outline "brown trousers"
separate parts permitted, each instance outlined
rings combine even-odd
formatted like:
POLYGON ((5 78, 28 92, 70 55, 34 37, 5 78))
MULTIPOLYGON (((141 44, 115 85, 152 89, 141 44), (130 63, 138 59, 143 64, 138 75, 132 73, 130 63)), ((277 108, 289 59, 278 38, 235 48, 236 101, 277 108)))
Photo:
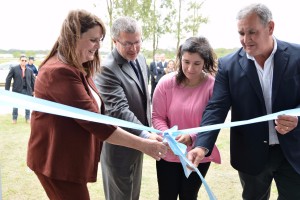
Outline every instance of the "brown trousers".
POLYGON ((45 191, 50 200, 90 200, 88 188, 87 187, 87 183, 82 183, 84 184, 65 181, 57 180, 50 178, 39 173, 35 172, 45 191))

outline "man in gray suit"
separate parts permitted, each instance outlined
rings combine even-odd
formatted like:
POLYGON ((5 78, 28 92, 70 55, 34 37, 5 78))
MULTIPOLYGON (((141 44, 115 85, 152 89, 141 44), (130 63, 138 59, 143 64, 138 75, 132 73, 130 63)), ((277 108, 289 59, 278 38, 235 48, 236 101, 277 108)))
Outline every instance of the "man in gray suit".
MULTIPOLYGON (((105 103, 106 113, 110 116, 124 120, 147 126, 151 126, 150 107, 150 98, 147 85, 148 81, 146 59, 140 54, 139 54, 142 42, 141 36, 142 34, 141 28, 135 20, 129 17, 122 17, 113 22, 111 33, 113 42, 115 47, 102 64, 101 72, 95 76, 95 83, 105 103)), ((143 155, 140 151, 115 145, 104 143, 101 158, 101 162, 104 190, 106 199, 113 200, 139 200, 142 173, 143 155)), ((161 137, 146 131, 142 131, 133 129, 127 129, 130 133, 143 137, 162 141, 161 137)))

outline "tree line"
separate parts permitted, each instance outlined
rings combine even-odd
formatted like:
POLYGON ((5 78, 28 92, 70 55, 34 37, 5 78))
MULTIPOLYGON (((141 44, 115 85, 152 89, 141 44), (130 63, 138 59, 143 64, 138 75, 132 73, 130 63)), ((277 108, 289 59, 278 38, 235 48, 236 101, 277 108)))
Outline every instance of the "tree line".
MULTIPOLYGON (((162 36, 168 34, 173 35, 176 40, 176 50, 179 47, 181 39, 188 35, 191 36, 197 36, 200 28, 200 25, 208 22, 208 18, 201 14, 201 8, 205 1, 189 0, 106 0, 106 6, 109 20, 109 28, 111 28, 113 21, 119 16, 129 16, 135 18, 142 24, 143 32, 143 40, 152 41, 152 58, 159 48, 159 43, 162 36), (183 16, 182 13, 186 13, 183 16)), ((111 48, 114 46, 111 42, 111 48)))
MULTIPOLYGON (((152 49, 143 49, 143 54, 148 58, 153 58, 156 53, 165 53, 167 58, 175 58, 175 54, 182 40, 188 36, 198 36, 198 34, 202 24, 208 24, 208 17, 201 15, 201 9, 205 2, 206 1, 190 0, 106 0, 106 8, 108 19, 108 25, 110 31, 113 21, 120 16, 129 16, 135 18, 142 24, 143 40, 151 43, 152 49), (161 38, 165 35, 170 35, 177 40, 175 40, 176 44, 175 49, 164 49, 159 45, 161 38)), ((47 50, 43 51, 22 50, 13 49, 6 51, 0 49, 0 53, 9 53, 14 55, 15 58, 22 54, 30 55, 41 54, 48 54, 47 50)), ((236 49, 226 49, 223 48, 214 50, 219 58, 220 57, 225 55, 235 50, 236 49)), ((111 50, 113 47, 112 40, 110 44, 111 50)), ((97 8, 97 4, 93 5, 97 8)), ((106 51, 101 53, 106 54, 106 51)))

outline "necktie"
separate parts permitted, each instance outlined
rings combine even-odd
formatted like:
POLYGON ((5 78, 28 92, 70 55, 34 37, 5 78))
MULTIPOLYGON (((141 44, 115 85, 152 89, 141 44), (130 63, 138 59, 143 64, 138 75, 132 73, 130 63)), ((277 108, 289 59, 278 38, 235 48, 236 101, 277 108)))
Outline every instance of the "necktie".
POLYGON ((138 79, 140 80, 141 78, 140 74, 137 67, 135 63, 135 61, 131 61, 129 62, 133 69, 138 79))
POLYGON ((135 61, 131 61, 129 62, 133 69, 143 89, 144 87, 143 78, 142 78, 140 70, 139 70, 137 65, 136 65, 135 61))

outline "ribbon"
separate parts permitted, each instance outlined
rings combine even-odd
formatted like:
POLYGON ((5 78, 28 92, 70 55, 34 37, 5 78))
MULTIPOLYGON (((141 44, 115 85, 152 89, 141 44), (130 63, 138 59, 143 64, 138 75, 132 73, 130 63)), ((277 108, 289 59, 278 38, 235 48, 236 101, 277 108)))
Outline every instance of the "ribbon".
MULTIPOLYGON (((157 133, 160 133, 161 131, 148 127, 123 120, 118 119, 97 113, 92 112, 65 105, 34 97, 13 92, 8 91, 1 89, 0 92, 0 101, 1 105, 11 106, 21 108, 33 110, 46 113, 68 117, 85 120, 101 123, 114 125, 122 127, 131 128, 140 130, 144 130, 157 133)), ((289 115, 300 116, 300 107, 295 109, 287 110, 256 118, 248 120, 225 123, 200 127, 181 130, 177 130, 176 126, 170 129, 165 131, 163 134, 164 141, 167 141, 174 154, 179 156, 182 165, 185 173, 186 177, 188 177, 192 171, 186 167, 188 166, 194 170, 199 176, 209 196, 210 200, 215 200, 216 198, 203 177, 199 171, 186 157, 186 145, 176 142, 175 137, 180 134, 197 133, 206 131, 232 127, 255 123, 272 120, 276 119, 278 115, 289 115)))
MULTIPOLYGON (((207 183, 200 172, 197 167, 194 166, 186 157, 186 145, 179 143, 175 140, 175 136, 167 132, 171 130, 172 129, 165 131, 163 134, 164 138, 167 142, 170 147, 175 155, 177 155, 180 159, 180 161, 183 167, 186 178, 187 177, 191 174, 192 170, 188 169, 187 166, 188 166, 194 170, 199 176, 206 190, 210 200, 216 200, 216 198, 213 193, 209 187, 207 183)), ((177 128, 178 127, 172 127, 173 130, 177 128)))

